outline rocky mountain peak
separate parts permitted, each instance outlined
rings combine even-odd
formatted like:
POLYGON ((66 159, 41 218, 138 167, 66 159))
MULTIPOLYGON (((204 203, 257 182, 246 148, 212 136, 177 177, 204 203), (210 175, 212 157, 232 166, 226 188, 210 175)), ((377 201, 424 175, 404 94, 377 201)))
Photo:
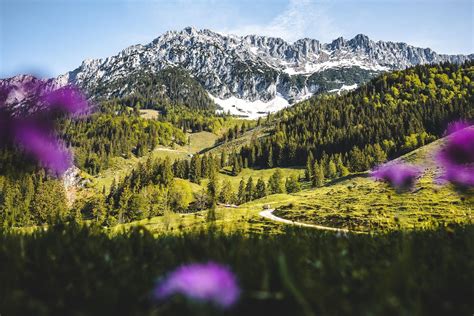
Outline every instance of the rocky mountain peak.
POLYGON ((473 55, 440 55, 428 49, 414 47, 404 43, 373 41, 366 35, 360 34, 349 40, 340 37, 327 44, 320 43, 317 39, 304 38, 291 43, 280 38, 256 35, 239 36, 222 34, 208 29, 199 30, 193 27, 187 27, 181 30, 166 32, 148 44, 127 47, 116 55, 103 59, 86 60, 77 68, 53 80, 58 85, 72 83, 80 86, 93 98, 122 97, 134 93, 138 78, 142 75, 152 76, 170 68, 180 68, 207 91, 212 98, 226 110, 230 110, 234 113, 251 116, 258 112, 274 111, 316 93, 343 90, 356 87, 383 71, 401 69, 419 64, 429 63, 450 62, 460 63, 473 58, 473 55), (122 82, 125 86, 118 86, 122 82))

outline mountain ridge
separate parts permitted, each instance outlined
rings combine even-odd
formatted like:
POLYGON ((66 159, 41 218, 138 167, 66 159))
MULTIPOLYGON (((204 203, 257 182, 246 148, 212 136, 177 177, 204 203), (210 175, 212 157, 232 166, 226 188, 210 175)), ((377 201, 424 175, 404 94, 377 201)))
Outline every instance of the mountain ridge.
POLYGON ((420 64, 448 62, 461 63, 474 58, 474 54, 466 55, 454 55, 438 54, 429 48, 419 48, 403 43, 374 41, 364 34, 359 34, 351 39, 338 38, 329 43, 322 43, 316 39, 304 38, 291 43, 280 38, 255 35, 240 36, 223 34, 206 29, 198 30, 192 27, 187 27, 179 31, 168 31, 147 44, 138 44, 127 47, 114 56, 100 59, 85 59, 79 67, 54 79, 54 85, 76 84, 94 99, 124 97, 134 93, 134 88, 138 83, 133 81, 141 74, 154 75, 170 67, 181 68, 189 73, 189 76, 205 89, 211 98, 226 111, 242 116, 257 117, 269 112, 273 112, 309 97, 316 93, 335 92, 352 89, 364 83, 384 71, 402 69, 420 64), (117 87, 117 82, 124 82, 126 87, 117 87), (101 87, 99 94, 96 87, 101 87))

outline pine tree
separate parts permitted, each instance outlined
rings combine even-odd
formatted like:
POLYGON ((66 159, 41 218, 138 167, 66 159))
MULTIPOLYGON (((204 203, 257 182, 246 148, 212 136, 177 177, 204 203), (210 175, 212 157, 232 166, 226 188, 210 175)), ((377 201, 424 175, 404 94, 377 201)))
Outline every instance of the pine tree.
POLYGON ((226 166, 225 152, 223 151, 221 152, 220 163, 220 168, 222 168, 226 166))
POLYGON ((191 182, 197 183, 199 184, 201 176, 201 161, 198 155, 193 155, 193 157, 191 159, 189 174, 189 178, 191 182))
POLYGON ((283 193, 282 174, 280 170, 281 169, 277 169, 272 175, 269 179, 268 186, 268 188, 271 194, 274 194, 283 193))
POLYGON ((381 146, 378 143, 373 146, 373 156, 375 165, 381 164, 387 160, 387 156, 385 152, 383 150, 381 146))
POLYGON ((245 186, 245 182, 243 178, 242 178, 239 185, 238 196, 238 202, 239 204, 243 204, 243 203, 247 202, 246 199, 245 186))
POLYGON ((339 156, 336 162, 336 166, 337 170, 339 176, 343 177, 348 175, 349 173, 349 172, 348 168, 344 165, 341 157, 339 156))
POLYGON ((255 189, 253 182, 253 178, 251 177, 250 177, 249 178, 246 185, 245 190, 245 197, 246 201, 250 201, 253 200, 255 189))
POLYGON ((236 154, 233 155, 232 168, 232 174, 233 176, 237 176, 241 171, 241 166, 238 158, 236 154))
POLYGON ((355 171, 363 171, 367 169, 369 167, 365 156, 361 150, 357 147, 354 146, 352 150, 351 150, 349 154, 350 160, 350 165, 352 170, 355 171))
POLYGON ((314 173, 313 169, 314 165, 314 159, 312 153, 310 152, 307 159, 305 173, 305 177, 306 181, 311 181, 312 178, 314 173))
POLYGON ((39 186, 32 202, 32 214, 36 220, 36 224, 52 223, 65 217, 67 210, 67 205, 66 196, 63 184, 61 182, 53 180, 49 180, 44 182, 39 186))
POLYGON ((273 149, 271 145, 270 146, 268 152, 267 163, 267 167, 269 168, 273 168, 274 164, 273 159, 273 149))
POLYGON ((323 165, 318 164, 318 162, 315 162, 314 167, 314 175, 312 181, 312 182, 313 187, 319 187, 323 186, 324 182, 325 175, 324 174, 324 170, 322 166, 323 165))
POLYGON ((232 197, 233 195, 232 188, 231 184, 229 180, 225 180, 222 186, 222 188, 219 197, 219 201, 222 203, 228 204, 232 202, 232 197))
POLYGON ((261 178, 259 178, 257 182, 255 191, 254 198, 257 199, 265 197, 267 195, 267 191, 265 181, 261 178))
POLYGON ((209 181, 207 187, 207 193, 209 198, 210 206, 209 211, 208 209, 207 221, 212 222, 216 220, 216 211, 218 196, 218 184, 217 173, 215 169, 211 167, 209 177, 209 181))
POLYGON ((327 173, 328 178, 335 178, 337 175, 337 168, 335 162, 334 163, 333 159, 329 159, 328 165, 327 166, 327 170, 326 175, 327 173))
POLYGON ((119 223, 125 223, 128 219, 128 217, 129 203, 133 193, 132 193, 128 187, 125 187, 124 190, 120 196, 120 198, 118 204, 118 219, 119 223))
POLYGON ((295 193, 300 191, 301 189, 300 185, 297 178, 293 175, 286 179, 285 186, 287 193, 295 193))
POLYGON ((214 169, 211 169, 211 172, 209 176, 209 181, 207 185, 207 192, 211 206, 216 204, 218 199, 218 186, 217 171, 216 173, 214 169))
POLYGON ((166 187, 170 185, 171 185, 172 182, 174 178, 174 176, 170 159, 171 158, 167 157, 166 158, 163 164, 162 177, 161 183, 166 187))

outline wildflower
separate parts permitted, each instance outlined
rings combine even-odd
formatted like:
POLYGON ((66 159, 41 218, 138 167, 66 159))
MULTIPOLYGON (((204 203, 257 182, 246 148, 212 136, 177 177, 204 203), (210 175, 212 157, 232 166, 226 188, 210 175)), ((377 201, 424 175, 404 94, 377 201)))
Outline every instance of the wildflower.
POLYGON ((70 85, 43 94, 40 99, 40 102, 44 104, 48 110, 55 110, 74 116, 87 112, 88 108, 88 103, 84 96, 77 89, 70 85))
POLYGON ((457 186, 466 187, 474 187, 474 128, 465 128, 452 134, 448 137, 445 145, 437 155, 437 161, 444 170, 444 174, 441 176, 441 180, 450 182, 457 186))
POLYGON ((408 190, 412 188, 415 184, 416 180, 421 174, 421 170, 417 167, 407 164, 398 163, 396 164, 390 164, 382 165, 370 173, 371 177, 375 179, 380 181, 384 181, 388 183, 393 187, 400 191, 408 190))
POLYGON ((20 126, 15 126, 15 140, 18 145, 20 145, 23 150, 33 156, 40 162, 42 166, 50 170, 54 175, 62 175, 72 164, 72 155, 61 143, 55 135, 49 135, 48 131, 43 130, 31 124, 28 125, 20 124, 20 126))
POLYGON ((212 262, 204 264, 193 264, 182 266, 172 272, 161 282, 157 286, 154 293, 155 298, 161 300, 176 294, 181 294, 191 299, 199 301, 206 301, 211 302, 223 308, 227 308, 235 304, 238 299, 240 290, 239 289, 236 278, 232 272, 226 267, 212 262))
POLYGON ((448 125, 445 135, 450 135, 454 133, 462 130, 470 126, 471 124, 470 125, 467 121, 461 120, 460 121, 456 121, 449 124, 448 125))
POLYGON ((5 85, 0 88, 0 146, 18 146, 26 153, 36 158, 40 164, 56 175, 62 175, 72 164, 72 155, 65 147, 55 132, 55 123, 57 118, 63 115, 76 116, 87 113, 89 108, 88 102, 78 89, 70 85, 53 90, 43 81, 34 78, 30 80, 14 85, 5 85), (10 94, 14 97, 9 98, 10 94))

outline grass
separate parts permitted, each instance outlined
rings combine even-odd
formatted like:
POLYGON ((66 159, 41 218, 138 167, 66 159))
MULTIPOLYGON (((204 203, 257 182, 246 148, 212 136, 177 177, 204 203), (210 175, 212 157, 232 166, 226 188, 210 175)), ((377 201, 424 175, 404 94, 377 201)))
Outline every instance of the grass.
POLYGON ((144 109, 140 110, 140 115, 142 118, 155 120, 159 118, 160 114, 160 112, 156 110, 150 109, 144 109))
POLYGON ((285 204, 279 204, 279 208, 274 214, 291 220, 328 226, 370 231, 377 230, 414 229, 423 229, 451 223, 472 223, 474 219, 474 196, 456 192, 452 187, 435 185, 435 179, 439 176, 440 170, 436 167, 434 157, 444 141, 439 140, 400 157, 396 161, 420 165, 425 168, 424 175, 418 182, 413 191, 401 194, 397 194, 393 189, 382 183, 374 181, 363 174, 359 175, 354 175, 328 183, 324 187, 312 190, 304 191, 294 196, 285 204))
POLYGON ((145 163, 149 157, 156 158, 160 158, 164 159, 168 157, 172 160, 179 159, 189 159, 191 155, 195 154, 203 149, 213 145, 218 137, 215 134, 207 132, 199 132, 197 133, 188 134, 188 136, 190 141, 188 145, 180 146, 176 146, 173 148, 161 146, 157 146, 152 152, 142 157, 137 157, 133 156, 130 158, 115 157, 111 159, 111 166, 107 169, 103 171, 96 176, 91 176, 83 172, 83 177, 89 179, 90 182, 88 187, 78 192, 78 196, 81 197, 94 194, 101 191, 104 186, 108 191, 114 179, 118 179, 122 178, 132 170, 140 162, 145 163))
POLYGON ((472 297, 474 293, 474 226, 453 226, 443 229, 372 235, 340 235, 309 229, 287 229, 280 234, 266 235, 239 232, 225 233, 218 229, 185 231, 175 234, 163 233, 153 237, 146 228, 138 227, 112 236, 100 229, 73 225, 60 225, 26 234, 0 230, 0 285, 0 312, 7 315, 267 315, 469 315, 474 308, 472 297), (238 304, 229 310, 223 310, 210 305, 188 301, 178 296, 163 302, 154 301, 152 294, 157 281, 178 266, 193 262, 206 262, 210 260, 227 265, 236 275, 242 291, 238 304))
MULTIPOLYGON (((229 167, 223 169, 219 175, 219 181, 223 182, 225 181, 229 181, 235 193, 237 194, 240 182, 243 178, 246 183, 249 177, 253 178, 254 185, 256 185, 258 179, 261 178, 266 182, 268 182, 268 180, 274 173, 277 169, 282 172, 283 177, 288 177, 292 175, 298 177, 304 175, 304 169, 299 167, 287 168, 257 169, 244 168, 237 176, 230 175, 231 168, 227 168, 229 167)), ((207 184, 208 180, 204 179, 202 182, 203 187, 207 184)))
POLYGON ((295 195, 287 201, 278 205, 279 209, 274 213, 278 216, 296 221, 357 230, 374 231, 372 230, 428 228, 447 223, 471 223, 474 218, 474 198, 461 196, 449 187, 436 187, 432 182, 432 177, 428 175, 421 179, 415 191, 407 193, 398 194, 383 184, 364 177, 358 177, 332 185, 312 190, 304 191, 295 195))
MULTIPOLYGON (((309 182, 303 185, 304 190, 295 194, 285 194, 271 195, 261 199, 244 204, 234 209, 218 209, 219 219, 215 225, 227 231, 233 231, 240 227, 245 231, 262 232, 279 232, 285 225, 260 218, 259 213, 266 204, 276 209, 274 214, 283 218, 305 223, 363 231, 379 231, 406 229, 426 229, 455 223, 472 224, 474 217, 474 195, 461 195, 449 186, 439 186, 433 183, 439 172, 433 164, 433 156, 443 141, 435 141, 398 159, 411 163, 424 165, 426 169, 424 176, 420 179, 413 191, 399 194, 385 184, 373 181, 364 173, 354 174, 327 182, 325 186, 320 188, 309 188, 309 182)), ((255 184, 260 176, 267 182, 276 169, 243 169, 239 175, 234 177, 224 173, 220 175, 220 180, 229 180, 236 193, 241 180, 252 176, 255 184)), ((185 214, 185 219, 176 220, 175 229, 180 226, 197 227, 206 227, 205 214, 193 216, 185 214)), ((159 217, 153 219, 147 227, 156 234, 161 230, 163 218, 159 217)), ((303 175, 304 170, 297 168, 281 168, 284 176, 294 175, 298 176, 303 175)), ((205 187, 207 181, 202 181, 201 186, 205 187)))

